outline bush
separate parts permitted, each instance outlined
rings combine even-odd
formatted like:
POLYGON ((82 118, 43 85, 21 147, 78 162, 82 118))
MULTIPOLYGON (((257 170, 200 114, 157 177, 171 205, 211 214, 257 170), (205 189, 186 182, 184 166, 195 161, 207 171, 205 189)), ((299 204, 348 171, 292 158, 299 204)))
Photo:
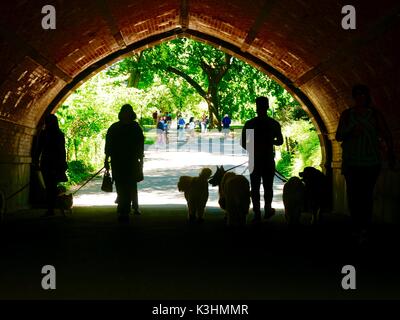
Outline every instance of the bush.
POLYGON ((154 121, 152 117, 143 117, 138 120, 138 121, 141 126, 152 125, 154 124, 154 121))
POLYGON ((281 159, 277 162, 276 166, 276 170, 285 177, 288 178, 290 178, 292 174, 293 168, 293 162, 294 158, 292 154, 291 153, 286 151, 282 151, 281 154, 281 159))

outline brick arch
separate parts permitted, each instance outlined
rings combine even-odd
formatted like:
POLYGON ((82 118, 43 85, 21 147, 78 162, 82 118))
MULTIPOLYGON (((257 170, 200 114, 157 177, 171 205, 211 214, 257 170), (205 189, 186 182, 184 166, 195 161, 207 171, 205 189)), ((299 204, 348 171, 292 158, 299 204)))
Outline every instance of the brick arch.
MULTIPOLYGON (((15 0, 0 4, 0 61, 2 65, 0 72, 0 130, 2 138, 0 145, 1 160, 0 167, 0 189, 16 190, 29 179, 30 148, 37 125, 43 115, 52 108, 65 90, 74 84, 85 73, 95 72, 104 60, 142 42, 145 47, 160 35, 184 33, 220 44, 226 49, 235 48, 236 53, 265 69, 271 66, 273 70, 268 70, 311 110, 325 141, 332 146, 332 162, 337 211, 343 211, 343 197, 344 185, 338 169, 340 162, 340 146, 333 140, 339 115, 351 102, 349 93, 352 84, 360 82, 368 84, 372 90, 374 102, 383 112, 395 137, 400 137, 399 110, 396 106, 399 94, 399 65, 397 61, 400 51, 397 42, 399 31, 399 6, 396 0, 383 0, 378 4, 352 1, 357 10, 357 30, 345 30, 341 28, 341 7, 347 3, 341 1, 263 0, 246 1, 238 0, 204 0, 200 1, 180 0, 163 1, 159 0, 89 0, 84 2, 76 0, 64 1, 33 1, 15 0), (53 4, 57 11, 57 30, 41 30, 41 7, 46 4, 53 4)), ((21 195, 14 200, 16 207, 26 202, 26 195, 21 195)), ((400 150, 398 141, 395 146, 398 155, 400 150)))

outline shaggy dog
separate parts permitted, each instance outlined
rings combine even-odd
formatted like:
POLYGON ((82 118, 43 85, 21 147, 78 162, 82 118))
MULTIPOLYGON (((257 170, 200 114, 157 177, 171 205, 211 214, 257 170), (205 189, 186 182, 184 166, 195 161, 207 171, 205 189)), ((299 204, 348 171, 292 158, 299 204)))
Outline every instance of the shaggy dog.
POLYGON ((58 194, 56 199, 55 206, 58 210, 59 208, 61 212, 65 217, 65 213, 67 210, 70 214, 72 213, 73 199, 73 195, 71 194, 67 194, 66 192, 66 188, 62 186, 58 186, 57 188, 58 194))
POLYGON ((237 175, 232 172, 226 172, 222 166, 217 168, 217 171, 209 182, 213 186, 219 185, 219 206, 226 211, 226 221, 228 226, 244 226, 246 223, 246 217, 248 213, 250 205, 250 185, 248 180, 242 175, 237 175))
POLYGON ((305 186, 299 177, 291 177, 285 184, 283 190, 283 200, 285 211, 285 216, 287 221, 289 225, 298 225, 300 221, 301 213, 303 212, 305 203, 305 194, 306 196, 305 186))
POLYGON ((183 192, 188 205, 188 215, 189 221, 196 221, 196 217, 199 222, 202 222, 206 204, 208 199, 209 194, 208 189, 208 179, 212 173, 211 169, 207 168, 203 168, 198 177, 185 176, 181 176, 177 185, 179 191, 183 192))
POLYGON ((312 167, 306 167, 303 172, 299 174, 305 184, 306 210, 312 214, 312 218, 311 223, 315 224, 321 221, 321 213, 326 212, 330 210, 330 192, 329 183, 325 175, 320 171, 312 167))

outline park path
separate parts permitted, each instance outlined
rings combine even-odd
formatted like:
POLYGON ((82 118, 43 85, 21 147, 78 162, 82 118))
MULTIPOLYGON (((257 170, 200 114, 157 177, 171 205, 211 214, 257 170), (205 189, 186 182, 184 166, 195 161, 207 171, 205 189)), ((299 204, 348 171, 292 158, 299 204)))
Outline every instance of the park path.
MULTIPOLYGON (((138 184, 139 205, 179 205, 186 204, 183 194, 177 191, 177 181, 181 175, 197 176, 202 168, 209 167, 214 173, 217 165, 223 165, 225 169, 245 163, 248 159, 239 144, 238 135, 220 139, 221 135, 213 133, 197 134, 186 142, 180 141, 176 143, 177 135, 176 130, 171 130, 169 137, 169 145, 151 145, 145 152, 144 173, 145 179, 138 184)), ((74 198, 74 206, 105 206, 114 205, 116 193, 105 193, 100 190, 101 184, 101 177, 97 177, 80 190, 74 198)), ((283 183, 275 177, 273 208, 283 209, 282 196, 283 183)), ((218 207, 218 188, 209 186, 210 195, 207 207, 218 207)), ((244 174, 249 180, 249 173, 247 169, 247 163, 233 170, 239 174, 244 174)))

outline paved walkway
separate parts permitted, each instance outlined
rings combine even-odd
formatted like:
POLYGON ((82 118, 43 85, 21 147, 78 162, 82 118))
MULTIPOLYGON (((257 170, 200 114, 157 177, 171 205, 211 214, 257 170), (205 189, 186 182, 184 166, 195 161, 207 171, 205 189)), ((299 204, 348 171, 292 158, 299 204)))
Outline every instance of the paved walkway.
MULTIPOLYGON (((186 204, 183 194, 177 191, 177 182, 181 175, 197 176, 202 168, 209 167, 215 173, 217 165, 223 165, 226 170, 249 160, 239 144, 238 136, 220 140, 221 134, 210 133, 203 135, 197 134, 187 142, 176 142, 177 135, 175 129, 169 134, 170 142, 168 146, 154 144, 145 153, 144 174, 146 179, 138 184, 139 192, 139 204, 144 205, 156 205, 186 204)), ((103 206, 114 205, 116 193, 105 193, 100 190, 101 180, 99 176, 78 192, 74 198, 74 206, 103 206)), ((274 182, 274 191, 273 208, 283 209, 282 196, 283 183, 277 177, 274 182)), ((218 207, 218 188, 209 186, 210 197, 206 207, 218 207)), ((249 172, 246 164, 235 169, 234 172, 245 175, 249 180, 249 172)))

